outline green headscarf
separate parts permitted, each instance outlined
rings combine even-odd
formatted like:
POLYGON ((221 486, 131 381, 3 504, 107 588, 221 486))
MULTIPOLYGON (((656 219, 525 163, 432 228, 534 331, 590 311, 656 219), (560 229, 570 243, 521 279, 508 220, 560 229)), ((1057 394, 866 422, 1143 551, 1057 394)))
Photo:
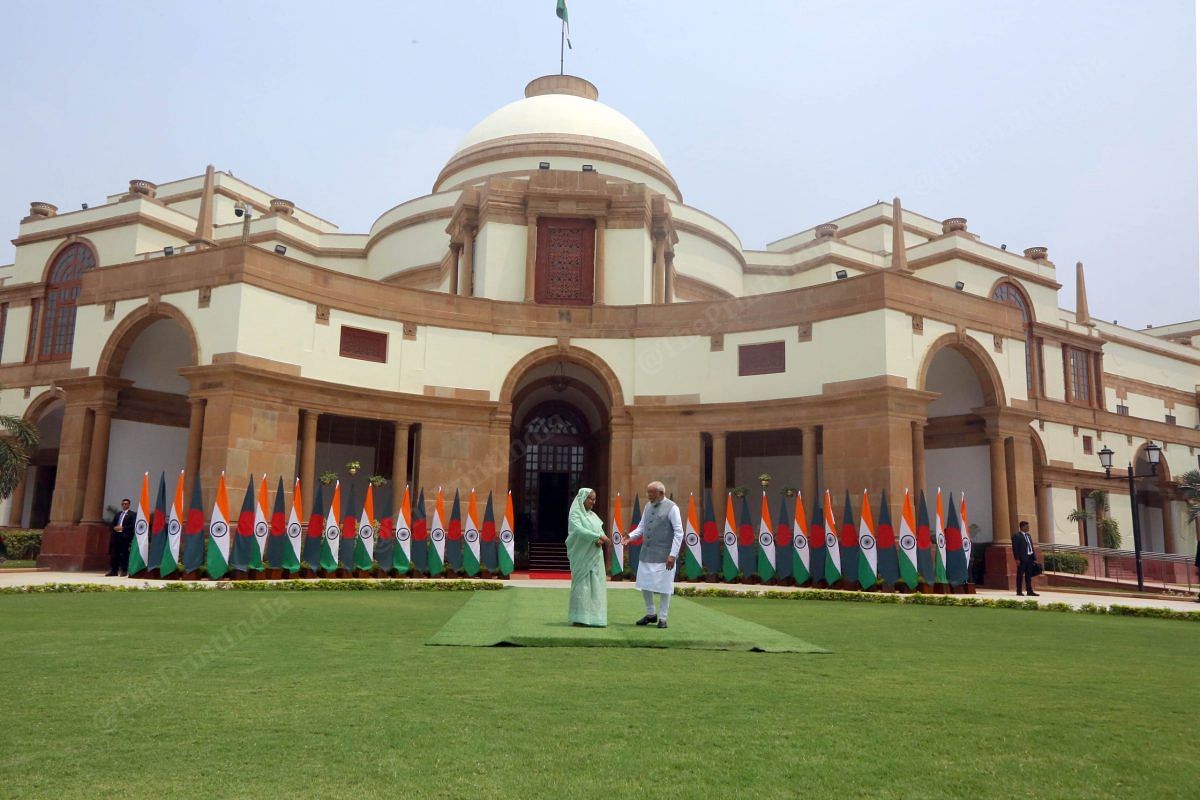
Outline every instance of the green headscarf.
POLYGON ((593 524, 589 517, 597 516, 585 507, 584 502, 593 490, 585 487, 579 490, 570 510, 568 522, 568 531, 579 529, 583 531, 592 532, 593 524))

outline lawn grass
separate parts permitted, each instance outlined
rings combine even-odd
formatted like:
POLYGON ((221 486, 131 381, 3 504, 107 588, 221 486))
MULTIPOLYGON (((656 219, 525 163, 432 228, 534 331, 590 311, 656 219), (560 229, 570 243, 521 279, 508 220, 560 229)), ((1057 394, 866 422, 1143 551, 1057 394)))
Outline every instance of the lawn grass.
POLYGON ((6 560, 0 563, 0 569, 32 568, 36 567, 36 560, 6 560))
POLYGON ((472 596, 468 593, 380 592, 198 592, 0 597, 0 657, 6 690, 0 752, 0 793, 5 797, 519 797, 869 797, 873 798, 1194 797, 1193 746, 1200 637, 1192 626, 1170 621, 980 609, 712 598, 694 601, 832 649, 823 656, 687 650, 428 647, 424 643, 472 596))

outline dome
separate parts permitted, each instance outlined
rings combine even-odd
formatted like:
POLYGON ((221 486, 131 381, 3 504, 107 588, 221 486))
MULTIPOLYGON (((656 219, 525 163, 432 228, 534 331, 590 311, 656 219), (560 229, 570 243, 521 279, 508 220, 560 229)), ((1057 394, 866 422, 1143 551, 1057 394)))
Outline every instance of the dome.
POLYGON ((604 171, 615 176, 653 183, 677 196, 678 190, 656 146, 636 124, 620 112, 598 101, 598 92, 593 84, 576 76, 552 75, 535 79, 526 86, 524 98, 504 106, 486 117, 468 132, 439 176, 435 190, 446 189, 449 177, 458 176, 459 180, 476 178, 488 171, 480 166, 485 163, 506 162, 499 171, 510 171, 514 168, 536 169, 540 159, 553 162, 553 156, 564 157, 553 168, 579 169, 574 160, 614 166, 604 171))

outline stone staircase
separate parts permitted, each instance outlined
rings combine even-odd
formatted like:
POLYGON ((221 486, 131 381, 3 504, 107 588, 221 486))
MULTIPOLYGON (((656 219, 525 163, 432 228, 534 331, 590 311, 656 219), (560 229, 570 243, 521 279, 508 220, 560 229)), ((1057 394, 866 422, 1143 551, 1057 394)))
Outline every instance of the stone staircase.
POLYGON ((529 572, 570 572, 570 566, 565 544, 561 542, 529 542, 529 572))

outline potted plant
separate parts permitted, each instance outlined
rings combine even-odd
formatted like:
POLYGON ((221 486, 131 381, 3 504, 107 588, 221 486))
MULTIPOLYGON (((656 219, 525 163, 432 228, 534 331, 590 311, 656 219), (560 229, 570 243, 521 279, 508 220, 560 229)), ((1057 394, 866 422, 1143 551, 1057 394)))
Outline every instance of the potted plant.
POLYGON ((758 480, 765 491, 772 479, 772 476, 768 473, 763 473, 758 476, 758 480))
POLYGON ((796 487, 790 486, 783 486, 780 490, 783 495, 788 498, 794 497, 798 491, 796 487))
POLYGON ((738 498, 744 498, 748 492, 747 488, 743 486, 737 486, 732 489, 732 495, 738 498))
POLYGON ((361 468, 361 462, 357 460, 352 460, 347 462, 345 466, 348 473, 352 476, 356 475, 361 468))
POLYGON ((1068 515, 1069 520, 1075 522, 1090 520, 1095 521, 1100 547, 1112 549, 1119 549, 1121 544, 1121 536, 1118 522, 1108 516, 1110 509, 1108 498, 1108 492, 1104 490, 1093 490, 1087 494, 1087 499, 1091 500, 1096 511, 1088 511, 1086 507, 1072 510, 1068 515))
POLYGON ((326 471, 322 472, 318 478, 320 483, 326 486, 332 485, 336 481, 338 480, 338 473, 327 469, 326 471))
POLYGON ((388 479, 387 479, 381 475, 376 474, 371 476, 368 480, 370 485, 376 488, 380 488, 388 483, 388 479))

